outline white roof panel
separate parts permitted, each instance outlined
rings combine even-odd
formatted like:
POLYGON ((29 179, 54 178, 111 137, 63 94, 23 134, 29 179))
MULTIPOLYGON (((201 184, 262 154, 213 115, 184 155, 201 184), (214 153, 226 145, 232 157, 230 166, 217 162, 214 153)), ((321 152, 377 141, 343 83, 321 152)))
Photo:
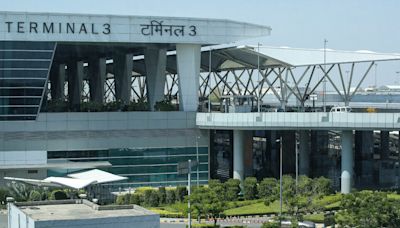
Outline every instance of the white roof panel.
POLYGON ((111 182, 123 180, 127 179, 127 177, 124 177, 110 173, 101 170, 95 169, 87 171, 73 174, 69 174, 68 176, 73 178, 80 179, 89 180, 93 181, 98 184, 111 182))
MULTIPOLYGON (((278 47, 260 46, 260 53, 266 58, 272 58, 288 64, 292 66, 300 66, 315 65, 324 64, 324 49, 310 49, 298 48, 278 47)), ((365 50, 357 51, 346 51, 338 50, 326 49, 326 64, 341 63, 362 62, 377 61, 400 60, 400 54, 396 53, 377 53, 370 51, 365 50)), ((250 48, 257 53, 257 46, 247 46, 250 48)))
POLYGON ((47 182, 55 183, 72 188, 79 189, 81 189, 91 184, 95 183, 95 181, 93 180, 79 179, 60 177, 49 177, 43 180, 47 182))

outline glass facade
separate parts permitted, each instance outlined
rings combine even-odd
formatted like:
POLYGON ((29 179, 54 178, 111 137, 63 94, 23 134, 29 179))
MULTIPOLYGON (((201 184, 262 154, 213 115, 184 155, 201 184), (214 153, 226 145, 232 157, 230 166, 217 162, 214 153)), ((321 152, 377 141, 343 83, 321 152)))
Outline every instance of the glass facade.
MULTIPOLYGON (((113 187, 118 188, 145 186, 153 186, 186 185, 187 181, 187 175, 178 175, 177 170, 177 163, 189 160, 196 160, 197 155, 197 151, 196 147, 185 147, 181 148, 157 148, 135 149, 117 149, 85 151, 48 151, 48 163, 68 160, 72 162, 107 161, 111 163, 113 167, 103 168, 101 169, 122 176, 128 177, 128 180, 124 182, 109 184, 113 187)), ((206 184, 208 181, 208 147, 198 147, 198 154, 200 163, 199 168, 199 184, 206 184)), ((64 176, 69 173, 74 172, 79 170, 66 170, 68 169, 58 170, 53 169, 48 171, 48 176, 64 176)), ((192 176, 193 183, 197 183, 197 169, 194 169, 192 176)))
POLYGON ((14 41, 0 41, 0 120, 34 120, 36 118, 44 92, 45 85, 51 64, 56 43, 52 42, 36 42, 14 41))

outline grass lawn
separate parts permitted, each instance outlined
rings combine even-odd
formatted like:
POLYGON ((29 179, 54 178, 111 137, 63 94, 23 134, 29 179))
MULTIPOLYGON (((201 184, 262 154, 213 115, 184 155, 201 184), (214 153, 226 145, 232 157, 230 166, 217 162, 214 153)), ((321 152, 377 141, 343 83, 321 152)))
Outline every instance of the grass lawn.
POLYGON ((323 223, 324 221, 324 214, 320 213, 321 214, 314 214, 308 215, 304 215, 304 220, 309 221, 311 221, 317 223, 323 223))
MULTIPOLYGON (((249 200, 247 201, 241 201, 227 202, 227 207, 228 209, 224 211, 224 214, 228 216, 241 216, 250 215, 273 214, 278 214, 280 209, 279 200, 275 201, 267 207, 262 200, 249 200)), ((149 209, 165 217, 169 216, 174 217, 184 216, 187 205, 186 203, 175 203, 175 204, 163 206, 163 207, 151 208, 149 209)), ((337 192, 337 194, 325 196, 322 198, 315 201, 319 206, 322 206, 326 210, 337 209, 340 205, 341 198, 341 194, 337 192)), ((303 219, 315 222, 323 222, 324 218, 323 213, 319 214, 305 215, 303 219)), ((388 194, 388 198, 398 200, 400 200, 400 195, 392 193, 388 194)), ((286 212, 285 205, 283 208, 283 212, 286 212)))
MULTIPOLYGON (((240 207, 229 209, 224 212, 226 216, 245 215, 260 214, 264 214, 279 213, 280 208, 279 203, 279 201, 276 201, 267 206, 263 203, 265 202, 260 202, 240 207)), ((284 213, 285 212, 285 208, 283 208, 284 213)))

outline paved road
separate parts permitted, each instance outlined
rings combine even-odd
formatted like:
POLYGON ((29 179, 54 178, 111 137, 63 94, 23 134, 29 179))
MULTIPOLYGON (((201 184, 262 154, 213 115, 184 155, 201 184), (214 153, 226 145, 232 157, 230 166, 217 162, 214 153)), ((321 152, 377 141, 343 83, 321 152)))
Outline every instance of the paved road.
POLYGON ((7 228, 8 223, 7 220, 7 216, 2 209, 1 211, 0 209, 0 228, 7 228))

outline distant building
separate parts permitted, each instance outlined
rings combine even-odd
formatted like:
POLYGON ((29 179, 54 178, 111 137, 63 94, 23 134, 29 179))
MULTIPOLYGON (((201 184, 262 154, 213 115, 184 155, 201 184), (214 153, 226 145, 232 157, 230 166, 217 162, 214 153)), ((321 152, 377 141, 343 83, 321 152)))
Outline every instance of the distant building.
POLYGON ((136 205, 112 206, 101 206, 84 199, 82 200, 70 200, 44 201, 17 203, 9 203, 8 216, 8 228, 17 228, 21 227, 32 228, 53 227, 52 228, 65 227, 74 228, 72 227, 86 228, 90 227, 103 228, 119 227, 117 228, 136 227, 156 228, 160 227, 160 222, 159 215, 136 205))

